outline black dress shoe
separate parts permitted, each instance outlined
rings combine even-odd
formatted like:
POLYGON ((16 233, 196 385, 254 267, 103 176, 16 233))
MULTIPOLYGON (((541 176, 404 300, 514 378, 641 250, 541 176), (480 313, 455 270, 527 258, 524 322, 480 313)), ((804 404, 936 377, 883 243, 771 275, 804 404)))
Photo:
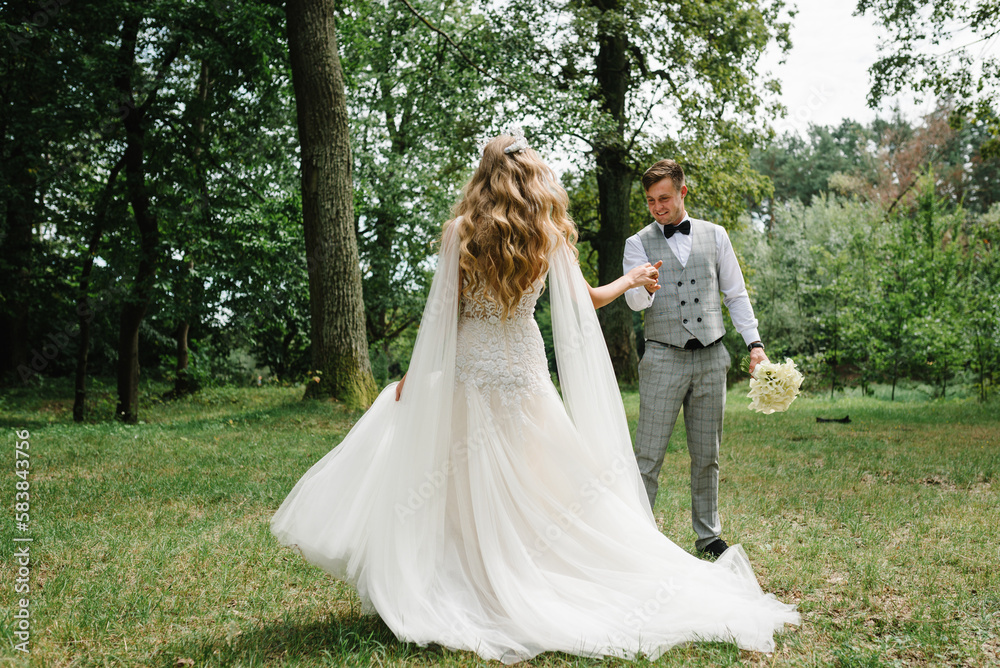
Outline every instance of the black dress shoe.
POLYGON ((727 543, 722 538, 716 538, 713 542, 702 548, 701 552, 702 552, 716 558, 722 555, 729 547, 727 543))

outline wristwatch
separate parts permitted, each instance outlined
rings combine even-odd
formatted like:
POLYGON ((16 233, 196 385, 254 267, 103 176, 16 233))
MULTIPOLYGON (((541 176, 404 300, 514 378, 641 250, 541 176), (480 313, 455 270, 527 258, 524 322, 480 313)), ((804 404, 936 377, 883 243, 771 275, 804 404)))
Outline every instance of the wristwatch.
POLYGON ((755 348, 759 348, 763 350, 764 346, 760 341, 756 341, 749 344, 748 345, 748 351, 752 351, 755 348))

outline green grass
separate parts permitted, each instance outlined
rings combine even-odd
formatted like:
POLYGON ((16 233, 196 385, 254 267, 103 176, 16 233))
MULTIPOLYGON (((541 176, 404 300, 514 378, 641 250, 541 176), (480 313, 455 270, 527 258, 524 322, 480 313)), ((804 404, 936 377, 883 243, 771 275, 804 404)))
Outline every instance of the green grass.
MULTIPOLYGON (((0 399, 0 420, 12 445, 14 429, 31 430, 32 666, 177 666, 194 666, 480 665, 476 655, 401 644, 377 618, 362 616, 354 593, 281 546, 269 534, 267 521, 300 475, 342 438, 359 415, 331 402, 302 402, 297 388, 217 389, 169 404, 143 405, 140 425, 72 424, 68 388, 57 384, 43 390, 10 392, 0 399)), ((1000 463, 1000 406, 964 400, 895 403, 869 398, 799 398, 788 413, 765 416, 749 412, 743 389, 730 392, 721 467, 721 510, 726 538, 744 545, 764 589, 801 606, 803 626, 781 635, 774 655, 755 654, 717 643, 678 648, 661 657, 657 665, 788 665, 803 666, 990 665, 1000 661, 1000 512, 996 479, 1000 463), (850 414, 851 424, 816 423, 815 416, 838 417, 850 414)), ((683 424, 680 420, 663 469, 656 515, 665 535, 693 550, 683 424)), ((13 521, 0 522, 4 558, 1 659, 16 666, 29 664, 13 647, 13 521)), ((548 653, 530 663, 540 666, 628 665, 618 660, 599 661, 548 653)), ((13 448, 8 447, 9 471, 1 488, 8 519, 14 515, 13 448)), ((639 397, 631 390, 623 398, 634 429, 639 397)))

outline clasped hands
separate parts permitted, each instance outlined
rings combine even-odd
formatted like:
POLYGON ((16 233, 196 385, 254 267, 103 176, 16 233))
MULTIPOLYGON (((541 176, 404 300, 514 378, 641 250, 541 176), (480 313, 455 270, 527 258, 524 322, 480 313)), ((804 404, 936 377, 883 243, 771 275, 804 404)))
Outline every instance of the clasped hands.
POLYGON ((658 283, 659 269, 662 265, 662 259, 654 264, 647 263, 634 268, 628 272, 627 277, 631 288, 642 286, 651 294, 658 290, 662 286, 658 283))

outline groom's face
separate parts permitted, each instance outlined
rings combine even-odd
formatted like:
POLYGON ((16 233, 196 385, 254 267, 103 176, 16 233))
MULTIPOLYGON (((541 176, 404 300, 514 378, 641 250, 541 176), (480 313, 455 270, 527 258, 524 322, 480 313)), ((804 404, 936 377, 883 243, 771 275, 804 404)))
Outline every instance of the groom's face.
POLYGON ((662 225, 674 225, 680 223, 685 214, 684 201, 687 191, 686 185, 682 184, 679 190, 675 189, 672 178, 664 178, 651 185, 646 192, 646 198, 649 211, 656 221, 662 225))

